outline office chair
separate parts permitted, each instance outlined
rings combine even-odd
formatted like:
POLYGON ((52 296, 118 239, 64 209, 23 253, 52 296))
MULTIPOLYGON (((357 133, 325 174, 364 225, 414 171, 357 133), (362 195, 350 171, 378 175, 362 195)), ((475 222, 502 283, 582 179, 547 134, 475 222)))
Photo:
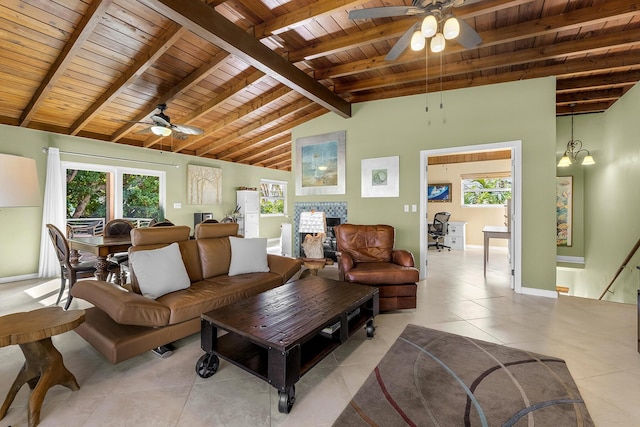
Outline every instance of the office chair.
POLYGON ((451 252, 451 247, 444 244, 444 238, 448 233, 448 225, 449 219, 451 215, 449 212, 437 212, 434 217, 433 223, 429 225, 428 235, 434 240, 434 243, 429 243, 428 247, 434 246, 440 252, 443 248, 447 248, 451 252), (442 240, 442 243, 439 241, 442 240))

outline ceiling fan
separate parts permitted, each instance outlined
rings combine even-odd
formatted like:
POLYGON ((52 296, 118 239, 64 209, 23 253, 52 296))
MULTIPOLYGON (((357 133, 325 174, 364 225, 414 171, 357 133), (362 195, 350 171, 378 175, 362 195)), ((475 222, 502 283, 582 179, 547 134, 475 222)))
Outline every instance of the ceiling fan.
POLYGON ((142 123, 150 124, 151 126, 137 133, 152 133, 158 136, 168 136, 173 134, 176 139, 181 140, 185 140, 191 135, 200 135, 204 133, 204 130, 200 128, 188 125, 172 124, 169 117, 163 112, 167 109, 167 105, 165 103, 157 105, 159 112, 150 116, 152 123, 144 122, 139 122, 142 123))
POLYGON ((402 35, 386 56, 385 60, 394 60, 411 45, 413 50, 420 50, 425 44, 425 39, 431 38, 431 48, 433 52, 441 52, 445 45, 445 40, 454 39, 465 48, 470 49, 480 44, 482 40, 478 33, 463 20, 454 17, 451 9, 476 2, 481 0, 412 0, 412 6, 388 6, 351 10, 349 14, 349 19, 373 19, 378 18, 407 16, 424 18, 413 25, 402 35))

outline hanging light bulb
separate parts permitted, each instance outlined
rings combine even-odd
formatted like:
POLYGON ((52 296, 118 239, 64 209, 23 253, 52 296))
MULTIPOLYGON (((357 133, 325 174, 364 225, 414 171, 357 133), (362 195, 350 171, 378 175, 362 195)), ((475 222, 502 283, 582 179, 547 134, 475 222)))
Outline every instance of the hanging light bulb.
POLYGON ((436 34, 438 25, 437 21, 434 15, 429 15, 424 18, 421 28, 421 31, 424 38, 428 38, 432 37, 436 34))
POLYGON ((430 44, 431 50, 432 52, 437 53, 443 51, 445 47, 445 39, 442 33, 437 33, 431 40, 430 44))
POLYGON ((418 51, 425 47, 426 42, 421 31, 415 31, 411 38, 411 49, 414 51, 418 51))
POLYGON ((460 31, 460 25, 458 21, 455 17, 451 17, 446 20, 443 28, 444 38, 448 40, 454 39, 459 35, 460 31))

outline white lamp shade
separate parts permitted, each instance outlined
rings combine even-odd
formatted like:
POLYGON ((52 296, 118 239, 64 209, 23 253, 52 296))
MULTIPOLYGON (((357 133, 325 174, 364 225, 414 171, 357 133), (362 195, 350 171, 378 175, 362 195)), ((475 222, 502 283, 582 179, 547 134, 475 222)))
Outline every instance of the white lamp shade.
POLYGON ((415 31, 412 36, 411 39, 411 49, 414 51, 418 51, 425 47, 425 39, 420 31, 415 31))
POLYGON ((428 38, 432 37, 436 34, 438 25, 437 21, 434 15, 427 15, 423 21, 421 27, 421 31, 424 38, 428 38))
POLYGON ((431 40, 430 44, 431 50, 432 52, 437 53, 443 51, 445 47, 445 39, 442 33, 437 33, 431 40))
POLYGON ((584 165, 592 165, 596 163, 591 155, 586 155, 588 156, 585 156, 581 164, 584 165))
POLYGON ((152 133, 153 133, 158 136, 167 136, 171 134, 172 133, 172 129, 162 126, 152 126, 151 129, 152 133))
POLYGON ((459 36, 460 30, 460 25, 458 20, 454 17, 449 17, 446 21, 443 28, 443 32, 445 39, 450 40, 455 38, 459 36))
POLYGON ((40 206, 42 202, 40 192, 35 159, 5 154, 0 154, 0 207, 21 207, 40 206))
POLYGON ((564 155, 561 159, 557 165, 557 167, 567 167, 571 165, 571 161, 569 157, 566 155, 564 155))
POLYGON ((326 233, 326 223, 325 212, 314 211, 312 212, 301 212, 300 215, 299 228, 298 233, 326 233))

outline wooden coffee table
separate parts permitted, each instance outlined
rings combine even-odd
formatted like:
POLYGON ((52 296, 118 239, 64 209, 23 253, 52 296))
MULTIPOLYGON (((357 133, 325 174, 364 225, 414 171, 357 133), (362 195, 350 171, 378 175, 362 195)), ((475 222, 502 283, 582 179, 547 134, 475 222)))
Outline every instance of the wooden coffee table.
POLYGON ((30 427, 38 425, 42 403, 49 388, 59 384, 75 391, 80 388, 74 376, 64 365, 62 356, 53 345, 51 337, 71 330, 85 321, 85 310, 79 310, 63 311, 61 307, 48 307, 27 312, 23 312, 6 315, 0 318, 0 347, 17 344, 19 345, 26 359, 24 364, 11 387, 0 410, 0 419, 4 418, 17 393, 26 382, 32 390, 29 402, 28 423, 30 427))
POLYGON ((203 314, 201 318, 201 347, 206 353, 197 361, 196 368, 198 375, 204 378, 212 376, 218 370, 220 357, 266 381, 279 391, 278 409, 282 413, 289 413, 295 400, 295 383, 308 371, 361 327, 366 327, 367 337, 373 337, 375 329, 373 319, 379 312, 379 290, 373 287, 311 276, 284 285, 239 302, 203 314), (218 329, 225 330, 227 334, 218 337, 218 329))

